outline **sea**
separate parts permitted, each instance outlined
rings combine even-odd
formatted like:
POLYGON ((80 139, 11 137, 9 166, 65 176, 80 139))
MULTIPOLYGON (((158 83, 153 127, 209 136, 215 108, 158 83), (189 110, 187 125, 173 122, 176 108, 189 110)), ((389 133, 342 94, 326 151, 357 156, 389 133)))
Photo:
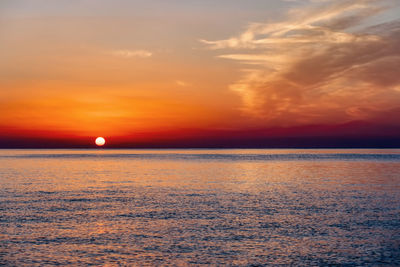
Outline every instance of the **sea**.
POLYGON ((153 150, 94 149, 22 150, 0 150, 0 265, 13 266, 272 266, 400 266, 400 149, 171 149, 153 150))

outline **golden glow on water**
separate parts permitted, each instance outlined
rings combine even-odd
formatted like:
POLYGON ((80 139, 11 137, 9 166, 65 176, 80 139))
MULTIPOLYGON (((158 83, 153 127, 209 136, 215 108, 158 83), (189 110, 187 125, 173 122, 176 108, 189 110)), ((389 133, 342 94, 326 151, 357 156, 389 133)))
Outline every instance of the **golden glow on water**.
POLYGON ((38 264, 83 265, 88 264, 105 265, 176 265, 209 264, 222 265, 277 264, 290 265, 347 264, 362 265, 366 262, 379 262, 395 263, 400 255, 395 248, 399 237, 397 224, 400 212, 399 178, 400 150, 101 150, 1 150, 0 155, 0 205, 2 212, 0 244, 6 251, 3 258, 9 265, 38 264), (299 160, 292 155, 304 155, 299 160), (279 158, 262 158, 271 155, 279 158), (326 159, 330 155, 337 157, 326 159))

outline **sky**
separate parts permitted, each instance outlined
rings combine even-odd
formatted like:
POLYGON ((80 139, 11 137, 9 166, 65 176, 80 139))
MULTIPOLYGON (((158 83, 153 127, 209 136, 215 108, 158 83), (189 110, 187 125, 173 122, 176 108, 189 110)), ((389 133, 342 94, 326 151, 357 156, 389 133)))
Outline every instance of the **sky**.
POLYGON ((83 147, 92 145, 94 137, 105 136, 109 147, 373 147, 400 147, 400 2, 396 0, 334 0, 218 0, 158 0, 152 1, 118 0, 1 0, 0 5, 0 147, 83 147))

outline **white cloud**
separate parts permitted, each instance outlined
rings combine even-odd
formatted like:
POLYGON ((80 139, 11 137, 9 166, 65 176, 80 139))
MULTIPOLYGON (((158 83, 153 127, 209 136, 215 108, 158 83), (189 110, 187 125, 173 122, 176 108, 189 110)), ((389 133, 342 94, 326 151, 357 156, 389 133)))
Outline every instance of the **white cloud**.
POLYGON ((242 110, 256 116, 265 118, 265 122, 283 123, 289 120, 298 121, 323 122, 346 120, 363 112, 367 115, 385 109, 400 106, 400 95, 396 89, 400 86, 400 78, 395 71, 400 65, 400 49, 400 21, 393 21, 363 29, 364 21, 371 17, 387 10, 391 1, 361 0, 349 1, 339 0, 326 2, 308 1, 309 5, 288 12, 286 19, 275 22, 250 24, 243 33, 228 39, 214 41, 202 40, 210 49, 223 51, 218 57, 237 61, 247 65, 247 69, 243 71, 242 77, 230 85, 230 89, 236 92, 242 97, 243 103, 242 110))
POLYGON ((112 55, 125 58, 147 58, 152 56, 153 54, 152 52, 145 50, 115 50, 111 52, 112 55))

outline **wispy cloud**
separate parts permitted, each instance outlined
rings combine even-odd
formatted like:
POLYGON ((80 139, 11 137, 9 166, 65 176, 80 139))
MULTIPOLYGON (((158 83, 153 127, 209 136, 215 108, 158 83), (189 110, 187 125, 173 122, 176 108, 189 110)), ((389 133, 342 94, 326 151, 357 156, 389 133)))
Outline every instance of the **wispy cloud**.
POLYGON ((184 81, 180 80, 176 80, 175 82, 178 86, 182 87, 186 87, 190 86, 190 84, 184 81))
POLYGON ((400 106, 400 95, 398 91, 400 83, 400 77, 397 72, 400 68, 400 19, 366 27, 369 17, 385 12, 394 1, 355 0, 357 1, 334 1, 315 3, 299 9, 289 10, 286 20, 268 23, 252 23, 241 35, 223 40, 213 41, 201 40, 211 49, 223 51, 219 57, 240 62, 247 66, 243 70, 243 76, 229 87, 234 91, 238 92, 243 100, 243 110, 254 115, 265 118, 269 123, 295 123, 339 121, 371 117, 381 110, 394 109, 400 106))
POLYGON ((152 52, 145 50, 113 50, 115 51, 111 51, 111 54, 115 56, 126 58, 136 58, 134 57, 141 58, 147 58, 152 56, 153 54, 152 52))

